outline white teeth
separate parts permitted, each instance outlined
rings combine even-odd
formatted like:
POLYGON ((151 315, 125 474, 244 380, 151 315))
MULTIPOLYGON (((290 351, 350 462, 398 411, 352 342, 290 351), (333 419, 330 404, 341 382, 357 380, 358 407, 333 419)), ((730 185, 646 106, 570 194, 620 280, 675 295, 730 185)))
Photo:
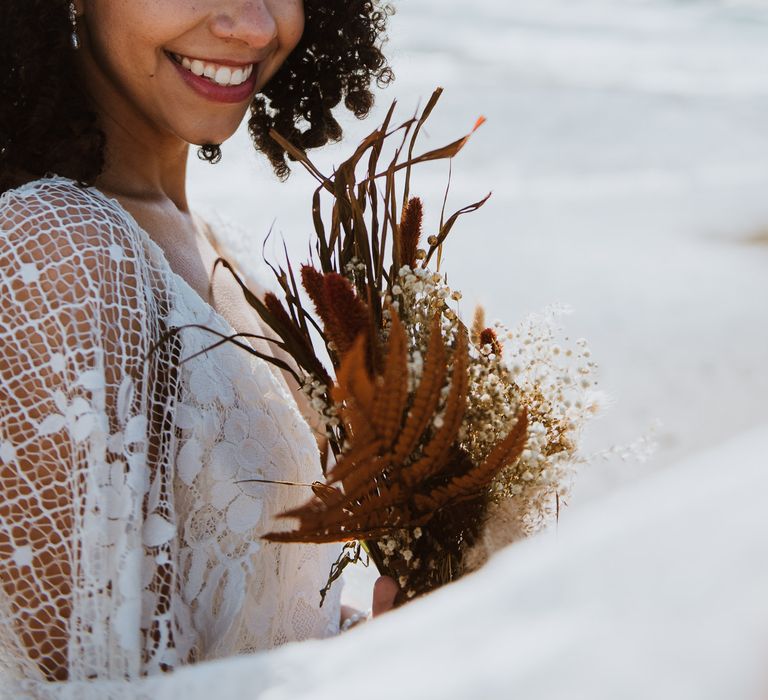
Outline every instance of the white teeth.
POLYGON ((222 67, 217 70, 214 79, 215 82, 223 86, 229 86, 232 75, 232 72, 230 68, 222 67))
POLYGON ((237 86, 242 84, 250 78, 253 72, 254 66, 253 64, 243 67, 237 68, 228 67, 202 61, 198 59, 193 59, 176 54, 172 56, 186 69, 198 76, 203 76, 221 86, 237 86))

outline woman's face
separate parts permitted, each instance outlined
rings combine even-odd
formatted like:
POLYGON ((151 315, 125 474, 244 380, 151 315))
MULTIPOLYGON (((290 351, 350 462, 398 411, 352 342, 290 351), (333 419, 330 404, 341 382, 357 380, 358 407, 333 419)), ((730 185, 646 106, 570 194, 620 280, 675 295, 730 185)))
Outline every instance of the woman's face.
POLYGON ((304 25, 303 0, 75 0, 80 15, 78 26, 82 43, 81 56, 85 79, 99 109, 126 128, 136 128, 136 117, 150 128, 162 131, 194 144, 221 143, 233 134, 242 120, 253 97, 276 72, 299 41, 304 25))

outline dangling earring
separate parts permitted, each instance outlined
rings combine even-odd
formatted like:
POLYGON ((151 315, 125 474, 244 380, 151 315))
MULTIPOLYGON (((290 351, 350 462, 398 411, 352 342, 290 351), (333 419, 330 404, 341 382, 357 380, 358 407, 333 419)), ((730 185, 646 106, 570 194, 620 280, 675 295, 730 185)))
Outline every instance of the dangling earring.
POLYGON ((80 47, 80 42, 77 30, 77 14, 74 1, 71 0, 69 4, 69 18, 72 25, 71 43, 73 50, 78 50, 80 47))

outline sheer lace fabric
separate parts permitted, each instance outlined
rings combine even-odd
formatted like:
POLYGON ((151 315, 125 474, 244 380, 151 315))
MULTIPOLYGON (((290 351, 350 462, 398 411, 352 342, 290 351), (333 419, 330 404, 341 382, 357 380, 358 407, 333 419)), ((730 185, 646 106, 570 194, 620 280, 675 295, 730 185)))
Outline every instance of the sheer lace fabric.
POLYGON ((275 515, 307 498, 303 490, 247 481, 253 478, 310 482, 319 476, 317 445, 285 387, 264 362, 231 345, 222 345, 181 364, 218 339, 202 329, 185 329, 146 359, 155 341, 169 328, 198 323, 229 335, 233 328, 170 268, 160 249, 116 201, 64 179, 52 177, 9 192, 0 198, 0 576, 0 696, 23 692, 42 697, 91 690, 100 698, 99 682, 134 680, 193 662, 272 647, 290 641, 333 634, 338 627, 338 594, 319 609, 319 593, 338 548, 272 545, 258 538, 274 525, 275 515))

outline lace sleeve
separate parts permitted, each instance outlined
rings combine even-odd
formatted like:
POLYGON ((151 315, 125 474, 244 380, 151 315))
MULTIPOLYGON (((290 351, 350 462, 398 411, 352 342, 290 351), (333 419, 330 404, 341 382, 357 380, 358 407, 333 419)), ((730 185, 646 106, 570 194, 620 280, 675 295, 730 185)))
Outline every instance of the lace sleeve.
POLYGON ((0 200, 0 519, 0 603, 3 616, 0 631, 0 660, 21 678, 47 680, 133 677, 142 663, 138 616, 141 586, 131 581, 142 572, 141 528, 129 526, 141 521, 142 500, 147 487, 148 420, 135 382, 146 376, 143 361, 151 314, 144 295, 138 249, 109 209, 95 210, 92 198, 75 186, 50 184, 8 192, 0 200))

